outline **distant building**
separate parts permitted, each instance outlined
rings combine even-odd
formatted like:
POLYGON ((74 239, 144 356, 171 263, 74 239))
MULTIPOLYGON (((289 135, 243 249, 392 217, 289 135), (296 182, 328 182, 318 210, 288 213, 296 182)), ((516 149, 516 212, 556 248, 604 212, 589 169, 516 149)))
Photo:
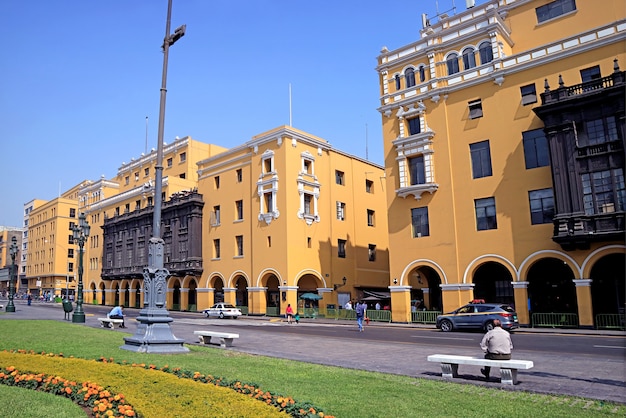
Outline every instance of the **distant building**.
POLYGON ((29 250, 29 239, 28 235, 29 229, 30 214, 33 210, 46 202, 45 200, 34 199, 24 204, 23 219, 23 228, 22 241, 20 250, 19 281, 18 287, 25 290, 27 293, 29 290, 29 283, 27 275, 27 267, 29 250))
POLYGON ((25 224, 27 224, 27 239, 25 248, 26 266, 23 280, 32 296, 53 295, 59 297, 74 293, 75 286, 74 279, 77 270, 78 250, 74 244, 72 228, 78 221, 76 192, 78 188, 74 187, 56 198, 49 201, 37 200, 32 201, 32 205, 25 207, 25 224))
POLYGON ((475 298, 514 304, 523 325, 543 325, 556 320, 567 326, 603 326, 604 316, 623 313, 625 272, 624 213, 626 202, 624 180, 624 73, 618 65, 626 65, 626 10, 620 1, 597 2, 566 0, 547 1, 501 0, 489 1, 452 16, 440 16, 436 22, 427 20, 416 41, 393 50, 383 49, 378 59, 387 187, 393 322, 412 321, 411 300, 423 300, 428 309, 450 311, 475 298))

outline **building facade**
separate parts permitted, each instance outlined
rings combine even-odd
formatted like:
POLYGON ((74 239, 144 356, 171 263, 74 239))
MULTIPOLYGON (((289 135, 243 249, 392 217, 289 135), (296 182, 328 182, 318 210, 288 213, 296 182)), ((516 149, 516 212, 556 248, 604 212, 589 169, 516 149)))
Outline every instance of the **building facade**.
POLYGON ((521 325, 539 325, 556 314, 570 326, 593 327, 607 314, 623 313, 624 303, 624 81, 618 62, 626 64, 626 32, 625 9, 619 1, 605 1, 600 8, 595 2, 579 0, 493 0, 454 15, 423 20, 420 40, 391 51, 384 47, 378 59, 388 204, 393 321, 411 321, 411 300, 422 299, 428 309, 450 311, 476 298, 515 305, 521 325))
POLYGON ((26 268, 26 280, 29 293, 35 297, 53 296, 60 297, 74 293, 75 285, 74 279, 77 265, 77 257, 78 251, 74 245, 72 227, 78 222, 77 203, 72 193, 76 191, 74 187, 59 197, 49 201, 45 201, 30 210, 28 216, 28 240, 26 268))
MULTIPOLYGON (((167 285, 167 309, 196 311, 210 306, 218 300, 240 305, 251 314, 279 314, 290 303, 301 308, 334 308, 350 300, 365 297, 367 291, 388 292, 389 270, 386 206, 384 198, 384 170, 379 166, 333 149, 327 141, 290 127, 281 127, 260 135, 233 149, 204 144, 185 136, 164 147, 161 227, 164 243, 164 267, 171 273, 167 285), (319 296, 319 300, 302 300, 299 296, 308 292, 319 296)), ((80 213, 84 213, 91 227, 84 249, 84 303, 143 307, 143 269, 148 263, 148 246, 152 231, 156 155, 154 151, 121 166, 115 178, 83 181, 57 199, 43 203, 29 213, 30 261, 27 267, 33 293, 63 295, 66 272, 72 273, 77 270, 79 250, 72 245, 71 229, 80 213)), ((73 279, 68 290, 72 296, 75 283, 73 279)))
MULTIPOLYGON (((148 242, 151 236, 155 186, 154 181, 158 153, 153 149, 149 152, 122 164, 114 178, 83 182, 78 189, 78 211, 86 213, 92 232, 85 249, 84 273, 85 303, 143 307, 143 267, 148 266, 148 242)), ((165 266, 175 275, 200 275, 202 271, 201 248, 202 203, 196 192, 198 181, 196 162, 225 149, 215 145, 206 144, 189 137, 177 138, 172 142, 164 145, 162 167, 162 229, 166 255, 165 266)), ((179 302, 173 307, 173 288, 168 286, 168 308, 179 307, 179 302)))
MULTIPOLYGON (((203 213, 203 259, 204 271, 200 280, 194 283, 201 307, 221 300, 240 306, 246 306, 250 314, 276 314, 284 312, 288 303, 303 313, 341 306, 349 300, 364 297, 368 291, 388 291, 389 269, 386 206, 384 195, 384 170, 380 166, 336 150, 325 140, 288 126, 283 126, 253 137, 250 141, 210 158, 198 162, 198 190, 205 202, 203 213), (320 296, 320 300, 305 300, 301 297, 308 292, 320 296)), ((191 284, 181 281, 180 288, 189 288, 191 284)))

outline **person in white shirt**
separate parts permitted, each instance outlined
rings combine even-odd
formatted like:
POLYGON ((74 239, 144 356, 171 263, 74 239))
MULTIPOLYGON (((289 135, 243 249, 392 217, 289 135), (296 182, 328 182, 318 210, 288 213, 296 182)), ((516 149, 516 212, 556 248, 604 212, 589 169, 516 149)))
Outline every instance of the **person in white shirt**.
MULTIPOLYGON (((510 360, 513 347, 509 332, 501 328, 501 321, 496 318, 493 322, 494 328, 485 334, 480 344, 481 349, 485 352, 485 359, 504 360, 510 360)), ((488 381, 490 372, 490 367, 486 366, 481 372, 488 381)))

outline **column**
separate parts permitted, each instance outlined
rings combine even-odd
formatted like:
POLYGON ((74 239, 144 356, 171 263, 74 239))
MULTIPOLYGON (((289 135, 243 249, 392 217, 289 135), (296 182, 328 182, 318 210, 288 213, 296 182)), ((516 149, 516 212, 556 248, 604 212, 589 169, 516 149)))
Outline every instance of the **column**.
POLYGON ((198 312, 213 306, 214 302, 214 294, 215 288, 196 288, 197 298, 197 308, 198 312))
POLYGON ((187 288, 182 288, 181 286, 180 291, 180 311, 189 311, 189 289, 187 288))
POLYGON ((574 279, 573 281, 576 287, 577 302, 579 321, 579 328, 594 328, 593 312, 591 292, 591 287, 592 279, 574 279))
POLYGON ((237 289, 235 288, 228 288, 224 287, 223 289, 224 295, 224 303, 233 304, 231 305, 236 306, 236 295, 237 289))
POLYGON ((529 307, 528 290, 528 286, 529 282, 525 281, 521 282, 517 282, 513 281, 512 283, 514 291, 515 309, 518 315, 518 320, 521 326, 531 326, 529 307))
POLYGON ((444 284, 440 285, 442 290, 442 302, 443 306, 442 308, 443 312, 450 312, 468 303, 474 299, 473 292, 474 284, 462 283, 460 284, 444 284))
POLYGON ((389 286, 391 296, 392 322, 405 323, 411 323, 411 292, 412 286, 389 286))
POLYGON ((290 303, 295 312, 298 308, 297 299, 297 294, 298 286, 290 286, 282 285, 284 286, 279 286, 279 290, 281 295, 280 300, 280 314, 284 316, 286 309, 287 305, 290 303))
POLYGON ((267 287, 248 287, 248 309, 249 307, 248 315, 266 315, 267 287))

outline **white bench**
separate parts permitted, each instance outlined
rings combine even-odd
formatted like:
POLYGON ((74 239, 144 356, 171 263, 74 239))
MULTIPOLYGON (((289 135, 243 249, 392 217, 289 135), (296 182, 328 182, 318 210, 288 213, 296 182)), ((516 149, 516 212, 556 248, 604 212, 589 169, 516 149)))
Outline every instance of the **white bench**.
POLYGON ((108 328, 114 328, 114 324, 122 325, 124 321, 121 319, 113 319, 105 317, 103 318, 98 318, 101 324, 101 327, 108 328))
POLYGON ((209 344, 212 337, 219 338, 220 344, 219 342, 220 347, 232 347, 233 343, 233 340, 239 338, 239 334, 233 333, 228 333, 212 331, 194 331, 194 334, 199 336, 199 342, 205 344, 209 344))
POLYGON ((501 375, 501 384, 512 385, 517 384, 517 369, 527 370, 534 366, 533 361, 523 360, 493 360, 480 357, 476 357, 453 355, 434 354, 427 357, 428 361, 441 363, 442 373, 442 377, 447 378, 451 378, 458 377, 458 367, 460 364, 481 366, 499 367, 501 375))

